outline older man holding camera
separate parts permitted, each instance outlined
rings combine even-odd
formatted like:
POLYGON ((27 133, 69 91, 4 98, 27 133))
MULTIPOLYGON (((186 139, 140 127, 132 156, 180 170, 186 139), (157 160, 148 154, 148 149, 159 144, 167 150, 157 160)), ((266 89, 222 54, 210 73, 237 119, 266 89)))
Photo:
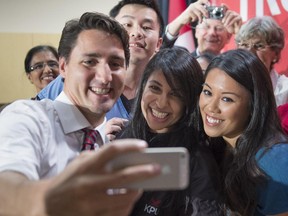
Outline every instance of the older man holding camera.
POLYGON ((207 51, 211 52, 215 54, 219 54, 225 45, 229 42, 232 35, 237 33, 240 28, 242 24, 242 19, 240 15, 234 11, 229 10, 226 6, 209 6, 209 0, 199 0, 194 3, 189 5, 186 10, 181 13, 177 18, 167 25, 165 33, 164 42, 164 46, 171 46, 176 40, 180 30, 183 26, 192 22, 198 21, 198 25, 196 26, 196 30, 195 35, 197 39, 198 45, 197 49, 192 53, 194 56, 198 56, 207 51))

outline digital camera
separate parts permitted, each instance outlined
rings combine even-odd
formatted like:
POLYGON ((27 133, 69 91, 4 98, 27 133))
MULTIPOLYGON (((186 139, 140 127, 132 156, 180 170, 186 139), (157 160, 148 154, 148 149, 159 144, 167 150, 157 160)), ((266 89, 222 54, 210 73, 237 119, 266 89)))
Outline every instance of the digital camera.
POLYGON ((208 12, 208 14, 209 14, 207 18, 213 19, 217 19, 220 20, 224 17, 225 13, 225 8, 220 6, 206 6, 206 8, 208 12))

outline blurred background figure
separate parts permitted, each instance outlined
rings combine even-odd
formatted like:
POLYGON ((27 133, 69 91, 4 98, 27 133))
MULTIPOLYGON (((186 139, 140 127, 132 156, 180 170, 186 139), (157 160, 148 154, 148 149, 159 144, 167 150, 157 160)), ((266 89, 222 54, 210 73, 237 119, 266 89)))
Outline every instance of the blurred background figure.
POLYGON ((277 106, 281 105, 288 102, 288 79, 285 75, 281 75, 277 73, 273 67, 281 58, 281 53, 284 47, 285 41, 284 31, 271 16, 263 16, 261 17, 255 17, 249 20, 244 24, 241 27, 238 33, 235 38, 238 48, 246 49, 252 52, 257 55, 264 64, 270 73, 272 83, 277 106))
MULTIPOLYGON (((222 8, 223 10, 219 16, 210 16, 207 7, 210 4, 208 0, 199 0, 189 5, 182 13, 166 26, 165 35, 163 38, 163 47, 169 47, 173 46, 177 39, 179 35, 181 28, 197 21, 198 23, 195 28, 195 37, 197 41, 197 48, 192 53, 193 56, 197 56, 207 51, 213 52, 216 55, 220 54, 225 45, 228 44, 232 36, 237 33, 240 28, 242 24, 242 17, 236 12, 231 10, 226 6, 222 8)), ((216 7, 220 10, 221 7, 216 7)))
POLYGON ((35 86, 37 93, 41 90, 57 77, 59 75, 59 71, 58 56, 57 50, 54 47, 46 45, 40 45, 34 47, 30 49, 26 55, 24 63, 25 71, 27 76, 31 83, 35 86))
MULTIPOLYGON (((38 93, 59 75, 59 65, 58 61, 59 59, 57 50, 53 47, 48 45, 39 45, 30 49, 27 53, 24 62, 24 66, 27 77, 34 86, 35 84, 36 92, 38 93)), ((8 105, 11 103, 8 103, 1 106, 0 107, 0 112, 8 105)), ((32 100, 36 99, 37 95, 36 97, 31 97, 32 100)))

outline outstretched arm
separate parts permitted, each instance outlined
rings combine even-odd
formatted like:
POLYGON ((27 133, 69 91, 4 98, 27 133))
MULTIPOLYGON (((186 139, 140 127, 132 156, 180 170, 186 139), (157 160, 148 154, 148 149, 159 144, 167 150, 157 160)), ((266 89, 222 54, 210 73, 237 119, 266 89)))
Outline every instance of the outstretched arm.
POLYGON ((54 215, 60 216, 65 215, 73 216, 74 215, 128 215, 139 195, 139 191, 132 190, 128 190, 123 193, 112 195, 108 193, 108 189, 121 188, 126 184, 137 181, 146 179, 160 173, 159 167, 153 164, 130 167, 115 171, 109 171, 105 169, 107 163, 115 157, 119 155, 134 151, 140 151, 146 147, 146 143, 142 141, 133 139, 124 139, 115 141, 110 144, 103 147, 97 152, 85 152, 78 157, 59 175, 46 180, 31 181, 21 174, 8 171, 0 173, 0 215, 34 216, 35 215, 39 216, 54 215))
POLYGON ((208 17, 208 13, 206 9, 205 10, 205 5, 209 3, 209 0, 199 0, 196 2, 191 4, 187 7, 185 11, 184 11, 176 18, 170 23, 168 25, 168 31, 171 35, 176 36, 179 34, 180 30, 184 25, 189 24, 198 20, 201 24, 203 17, 208 17))
POLYGON ((209 0, 198 0, 198 1, 189 5, 182 13, 166 26, 165 34, 163 37, 163 41, 161 49, 162 48, 168 48, 173 47, 180 31, 182 27, 188 24, 189 26, 191 22, 200 21, 198 22, 202 22, 203 17, 207 17, 208 13, 204 5, 209 3, 209 0))

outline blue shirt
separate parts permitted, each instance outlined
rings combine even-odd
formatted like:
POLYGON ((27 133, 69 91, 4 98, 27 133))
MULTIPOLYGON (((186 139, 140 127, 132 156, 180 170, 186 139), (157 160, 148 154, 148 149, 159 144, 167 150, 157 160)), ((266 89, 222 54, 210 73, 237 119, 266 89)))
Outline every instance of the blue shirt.
POLYGON ((62 75, 58 75, 58 77, 47 85, 47 86, 40 91, 37 96, 36 96, 38 100, 41 100, 47 98, 53 100, 62 92, 64 84, 62 75))
POLYGON ((272 215, 281 213, 288 212, 288 144, 277 144, 266 151, 262 157, 262 153, 266 150, 262 149, 257 153, 256 157, 259 167, 264 171, 268 178, 267 182, 261 186, 257 187, 257 207, 255 215, 259 216, 266 215, 272 215))
POLYGON ((108 120, 114 117, 122 118, 126 119, 131 120, 132 116, 128 113, 121 99, 122 98, 119 98, 112 108, 106 115, 107 120, 108 120))

